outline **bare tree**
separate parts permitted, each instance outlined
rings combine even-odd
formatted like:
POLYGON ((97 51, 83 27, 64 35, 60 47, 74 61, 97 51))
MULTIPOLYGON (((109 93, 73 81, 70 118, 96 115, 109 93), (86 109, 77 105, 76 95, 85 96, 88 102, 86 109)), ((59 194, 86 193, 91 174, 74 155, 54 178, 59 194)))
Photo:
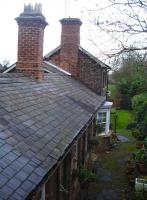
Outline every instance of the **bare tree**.
POLYGON ((109 37, 109 41, 111 41, 111 47, 102 52, 107 56, 105 57, 110 58, 118 56, 125 52, 136 51, 143 51, 143 55, 147 49, 147 0, 107 0, 107 3, 103 7, 97 3, 95 9, 87 10, 90 12, 88 13, 93 13, 93 18, 92 22, 99 28, 100 32, 104 33, 105 34, 109 37))

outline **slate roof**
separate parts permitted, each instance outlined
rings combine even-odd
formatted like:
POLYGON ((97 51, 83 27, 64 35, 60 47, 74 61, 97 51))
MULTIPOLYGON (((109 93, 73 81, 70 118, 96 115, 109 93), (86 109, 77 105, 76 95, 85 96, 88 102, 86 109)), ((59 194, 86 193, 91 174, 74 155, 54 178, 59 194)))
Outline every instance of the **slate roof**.
MULTIPOLYGON (((1 73, 5 73, 3 74, 11 72, 17 73, 16 67, 16 63, 14 63, 4 71, 1 73)), ((44 72, 48 72, 50 71, 48 71, 48 67, 51 71, 50 72, 54 72, 55 72, 55 71, 53 67, 51 68, 49 63, 46 63, 46 61, 44 62, 43 63, 44 72)), ((57 70, 56 69, 56 71, 57 71, 57 70)), ((58 69, 58 71, 59 71, 59 70, 58 69)))
POLYGON ((56 65, 51 63, 47 61, 43 61, 43 66, 44 72, 46 69, 46 72, 50 73, 54 73, 63 74, 63 73, 67 75, 72 75, 70 73, 62 69, 56 65))
POLYGON ((6 69, 3 73, 7 73, 15 69, 16 67, 16 63, 14 63, 6 69))
POLYGON ((65 152, 68 147, 79 132, 101 105, 104 101, 104 98, 97 95, 77 80, 75 80, 70 76, 63 73, 50 73, 46 74, 43 81, 38 82, 22 75, 23 74, 8 73, 4 74, 0 74, 0 199, 3 200, 9 199, 16 200, 22 200, 26 198, 30 192, 32 192, 50 169, 54 167, 57 162, 65 152))

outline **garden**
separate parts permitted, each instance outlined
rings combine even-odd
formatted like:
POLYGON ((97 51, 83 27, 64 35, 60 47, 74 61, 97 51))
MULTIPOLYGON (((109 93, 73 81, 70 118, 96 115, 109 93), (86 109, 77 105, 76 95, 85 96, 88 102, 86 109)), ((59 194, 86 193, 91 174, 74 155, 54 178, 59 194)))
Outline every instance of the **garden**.
MULTIPOLYGON (((141 141, 134 137, 132 130, 127 128, 129 123, 133 121, 133 116, 131 111, 127 111, 119 109, 111 109, 117 116, 117 126, 116 124, 118 140, 111 138, 111 147, 103 152, 98 152, 96 146, 98 146, 99 142, 98 138, 94 138, 91 142, 91 165, 89 169, 81 168, 79 172, 79 176, 82 182, 79 198, 81 200, 107 200, 129 200, 127 199, 136 200, 144 200, 147 198, 146 194, 147 174, 147 157, 147 153, 146 149, 147 145, 146 139, 141 141)), ((113 129, 114 123, 113 114, 111 117, 112 127, 113 129)))
POLYGON ((101 141, 97 138, 94 138, 91 142, 91 164, 90 168, 91 172, 85 171, 85 177, 86 175, 88 184, 81 188, 79 196, 79 200, 146 200, 147 198, 147 79, 146 60, 143 60, 141 55, 134 53, 129 53, 122 57, 121 67, 110 75, 110 83, 108 87, 110 92, 109 101, 113 101, 113 107, 111 111, 110 130, 116 134, 116 136, 111 137, 110 144, 106 150, 98 152, 98 147, 101 141))

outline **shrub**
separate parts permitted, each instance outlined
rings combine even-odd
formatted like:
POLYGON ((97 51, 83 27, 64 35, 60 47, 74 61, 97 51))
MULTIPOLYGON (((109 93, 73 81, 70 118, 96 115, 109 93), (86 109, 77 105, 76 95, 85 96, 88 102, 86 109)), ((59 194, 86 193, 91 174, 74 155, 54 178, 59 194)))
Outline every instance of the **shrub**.
POLYGON ((133 129, 132 132, 132 136, 139 140, 140 138, 141 140, 141 134, 139 130, 137 129, 133 129))
POLYGON ((128 123, 128 124, 126 128, 130 130, 134 129, 136 127, 136 123, 135 122, 132 122, 128 123))
POLYGON ((135 157, 134 155, 136 161, 139 162, 143 163, 147 163, 147 150, 143 148, 141 149, 135 153, 135 157))
POLYGON ((96 174, 89 170, 84 166, 79 166, 77 170, 77 174, 76 172, 78 178, 80 182, 87 181, 96 181, 96 174))
POLYGON ((147 93, 142 93, 142 94, 134 96, 132 100, 132 107, 134 112, 135 118, 136 128, 140 131, 142 139, 144 139, 147 135, 147 93))

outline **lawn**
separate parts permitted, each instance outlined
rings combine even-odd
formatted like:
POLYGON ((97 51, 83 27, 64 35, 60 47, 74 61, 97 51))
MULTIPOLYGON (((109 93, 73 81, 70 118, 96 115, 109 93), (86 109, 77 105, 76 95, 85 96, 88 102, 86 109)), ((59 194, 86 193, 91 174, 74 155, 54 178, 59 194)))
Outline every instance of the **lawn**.
POLYGON ((133 121, 133 115, 132 111, 125 110, 119 109, 112 109, 111 114, 111 120, 112 128, 114 128, 114 122, 115 124, 114 115, 115 115, 117 116, 116 121, 116 129, 119 130, 126 129, 128 124, 133 121))

